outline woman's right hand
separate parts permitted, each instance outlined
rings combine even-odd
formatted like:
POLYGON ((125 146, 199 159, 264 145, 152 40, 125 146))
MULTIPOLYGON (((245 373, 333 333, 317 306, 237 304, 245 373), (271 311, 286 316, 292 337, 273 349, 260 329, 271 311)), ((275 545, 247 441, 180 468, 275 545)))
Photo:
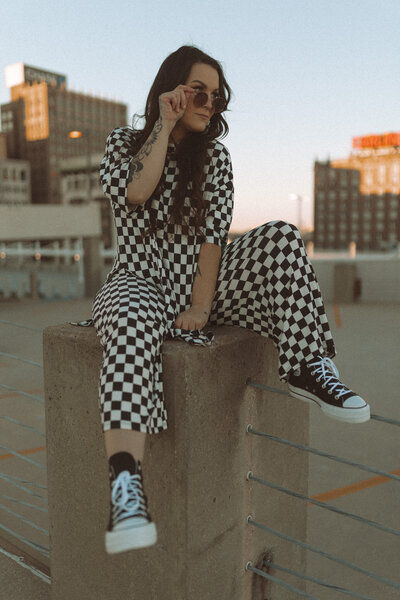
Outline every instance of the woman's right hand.
POLYGON ((187 105, 187 101, 189 96, 194 93, 194 88, 186 85, 178 85, 173 91, 164 93, 159 96, 159 100, 160 116, 164 122, 168 122, 173 126, 183 116, 187 105))

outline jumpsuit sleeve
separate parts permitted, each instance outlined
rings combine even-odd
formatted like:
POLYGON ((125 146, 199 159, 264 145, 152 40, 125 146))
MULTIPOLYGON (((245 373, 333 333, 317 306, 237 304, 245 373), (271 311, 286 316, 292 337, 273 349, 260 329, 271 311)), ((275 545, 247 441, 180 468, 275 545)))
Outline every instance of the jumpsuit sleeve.
POLYGON ((218 155, 213 168, 211 177, 206 185, 205 190, 210 199, 209 205, 205 217, 206 224, 205 231, 205 242, 218 245, 223 249, 227 243, 228 239, 228 234, 232 219, 234 200, 233 174, 230 154, 226 147, 221 145, 222 149, 218 155))
POLYGON ((128 127, 120 127, 111 131, 107 138, 104 156, 100 164, 99 178, 105 195, 111 202, 116 204, 129 213, 136 211, 143 206, 139 204, 132 204, 127 202, 127 189, 132 157, 131 144, 132 140, 133 130, 128 127))

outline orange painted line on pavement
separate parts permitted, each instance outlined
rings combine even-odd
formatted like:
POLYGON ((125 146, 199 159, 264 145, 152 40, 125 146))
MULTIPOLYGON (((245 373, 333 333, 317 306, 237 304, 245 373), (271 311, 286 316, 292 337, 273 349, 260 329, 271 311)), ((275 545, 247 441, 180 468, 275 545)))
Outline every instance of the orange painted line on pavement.
POLYGON ((339 307, 337 304, 334 304, 333 307, 335 322, 337 327, 340 328, 342 327, 342 322, 339 307))
MULTIPOLYGON (((394 481, 389 478, 384 476, 377 476, 346 486, 339 488, 320 494, 312 496, 313 499, 323 502, 337 498, 379 485, 388 481, 394 481)), ((394 475, 400 475, 400 469, 397 470, 389 472, 394 475)))
MULTIPOLYGON (((24 455, 32 454, 46 450, 46 446, 40 446, 42 447, 38 447, 19 451, 18 450, 19 454, 24 455)), ((0 455, 0 460, 11 458, 17 458, 14 454, 8 453, 9 454, 0 455)))
MULTIPOLYGON (((0 399, 10 398, 15 397, 21 395, 17 393, 12 391, 8 391, 10 392, 6 392, 0 393, 0 399)), ((44 392, 43 388, 36 388, 38 389, 26 390, 20 390, 26 393, 34 394, 39 394, 44 392)))

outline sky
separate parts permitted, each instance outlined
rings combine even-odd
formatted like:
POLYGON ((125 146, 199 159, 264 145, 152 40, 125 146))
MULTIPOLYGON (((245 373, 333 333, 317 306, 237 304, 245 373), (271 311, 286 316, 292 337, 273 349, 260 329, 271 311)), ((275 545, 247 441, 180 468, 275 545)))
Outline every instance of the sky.
POLYGON ((229 135, 220 141, 230 150, 234 172, 235 204, 231 231, 245 231, 271 220, 282 219, 299 225, 299 204, 302 224, 311 228, 313 207, 313 161, 347 157, 351 151, 353 136, 400 130, 399 115, 400 101, 400 0, 229 0, 181 0, 167 3, 163 0, 68 1, 50 0, 13 0, 2 13, 0 28, 0 104, 10 100, 4 77, 4 66, 20 62, 67 75, 68 88, 122 101, 128 105, 128 124, 136 112, 142 115, 149 90, 163 59, 182 45, 195 45, 221 62, 233 95, 227 115, 229 135))

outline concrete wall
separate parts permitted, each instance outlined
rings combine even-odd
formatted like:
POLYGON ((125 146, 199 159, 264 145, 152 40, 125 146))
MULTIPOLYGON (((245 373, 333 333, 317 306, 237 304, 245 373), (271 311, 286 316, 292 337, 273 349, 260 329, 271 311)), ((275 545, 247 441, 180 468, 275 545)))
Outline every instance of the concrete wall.
MULTIPOLYGON (((335 289, 335 270, 339 266, 347 265, 354 268, 354 274, 356 278, 361 280, 361 296, 358 298, 358 302, 395 304, 400 303, 400 257, 389 258, 385 257, 378 258, 356 257, 352 259, 343 257, 343 259, 321 258, 315 258, 311 259, 325 302, 336 302, 336 297, 343 298, 347 295, 344 289, 335 289)), ((348 281, 342 280, 343 288, 348 285, 348 281)), ((344 298, 338 302, 352 301, 344 298)))
POLYGON ((40 205, 8 206, 0 206, 0 242, 15 241, 54 239, 72 237, 76 238, 94 236, 101 236, 101 228, 100 207, 97 203, 78 206, 65 206, 44 204, 40 205))
POLYGON ((42 272, 33 270, 31 271, 8 271, 4 269, 0 269, 0 299, 24 298, 29 297, 35 298, 39 297, 47 300, 80 298, 85 295, 85 289, 84 282, 79 280, 77 275, 65 272, 60 269, 60 272, 42 272))
POLYGON ((109 515, 108 465, 105 453, 98 406, 98 380, 102 357, 101 347, 93 329, 78 328, 65 324, 44 330, 44 362, 52 591, 52 600, 83 598, 87 600, 160 600, 295 600, 297 596, 244 569, 249 560, 255 565, 263 551, 270 550, 276 563, 305 572, 306 551, 247 524, 246 517, 250 514, 258 521, 300 539, 306 539, 306 503, 245 479, 247 472, 306 494, 308 483, 308 455, 248 433, 245 426, 250 423, 254 428, 308 444, 309 406, 291 398, 259 390, 246 385, 247 378, 266 384, 282 388, 277 376, 277 354, 270 341, 249 330, 237 327, 212 328, 216 337, 211 347, 196 347, 177 340, 166 340, 163 345, 165 400, 168 413, 168 430, 147 438, 144 462, 144 481, 150 511, 158 529, 159 541, 154 547, 110 556, 104 550, 104 537, 109 515))

